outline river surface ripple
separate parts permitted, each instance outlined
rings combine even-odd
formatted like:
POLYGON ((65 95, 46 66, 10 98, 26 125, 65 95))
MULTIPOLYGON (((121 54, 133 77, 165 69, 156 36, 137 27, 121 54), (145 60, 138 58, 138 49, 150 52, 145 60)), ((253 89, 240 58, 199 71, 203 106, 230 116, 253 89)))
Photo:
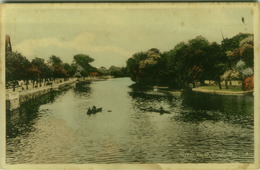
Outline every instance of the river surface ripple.
POLYGON ((254 154, 253 127, 253 96, 225 96, 192 92, 178 92, 171 94, 158 90, 138 90, 128 87, 133 83, 128 77, 103 81, 96 81, 83 88, 72 88, 57 94, 49 94, 41 97, 24 105, 18 110, 11 112, 7 112, 7 135, 6 158, 8 164, 27 163, 33 164, 38 163, 78 163, 82 164, 93 163, 231 163, 235 162, 252 163, 254 154), (86 114, 88 108, 94 105, 103 108, 102 112, 90 116, 86 114), (171 114, 160 114, 158 111, 161 106, 171 114))

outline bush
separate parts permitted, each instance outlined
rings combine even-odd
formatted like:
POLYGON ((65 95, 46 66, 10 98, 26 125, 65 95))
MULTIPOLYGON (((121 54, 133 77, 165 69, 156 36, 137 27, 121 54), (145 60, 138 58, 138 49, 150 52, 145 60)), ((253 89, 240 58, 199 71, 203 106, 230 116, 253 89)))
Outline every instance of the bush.
POLYGON ((252 76, 248 77, 244 80, 244 85, 243 89, 246 90, 253 90, 254 88, 254 77, 252 76))

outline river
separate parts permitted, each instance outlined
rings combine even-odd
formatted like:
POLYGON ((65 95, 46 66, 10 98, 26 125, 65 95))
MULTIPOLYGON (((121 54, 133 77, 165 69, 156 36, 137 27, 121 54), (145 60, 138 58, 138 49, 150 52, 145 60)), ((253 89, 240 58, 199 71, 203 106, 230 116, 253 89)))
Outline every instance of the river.
POLYGON ((159 90, 139 90, 129 87, 133 82, 128 78, 119 78, 103 81, 95 81, 83 88, 74 87, 64 91, 45 95, 24 105, 18 110, 11 112, 7 112, 6 160, 8 164, 28 163, 32 164, 57 163, 76 163, 80 164, 97 163, 233 163, 237 162, 244 163, 254 163, 254 153, 253 96, 248 95, 240 96, 232 96, 200 93, 196 92, 178 92, 170 94, 159 90), (103 108, 102 112, 90 116, 86 114, 88 108, 94 105, 103 108), (171 114, 161 114, 157 111, 161 106, 171 114))

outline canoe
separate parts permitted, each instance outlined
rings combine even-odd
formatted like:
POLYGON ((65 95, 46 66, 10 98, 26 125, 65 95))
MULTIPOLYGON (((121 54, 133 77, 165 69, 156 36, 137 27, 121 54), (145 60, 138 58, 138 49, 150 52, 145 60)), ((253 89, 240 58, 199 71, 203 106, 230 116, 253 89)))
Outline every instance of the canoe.
POLYGON ((141 108, 139 109, 147 112, 154 112, 162 114, 170 114, 170 112, 165 110, 159 109, 154 109, 152 108, 144 109, 141 108))
POLYGON ((88 115, 95 114, 98 112, 102 112, 102 108, 98 108, 94 110, 89 108, 87 112, 88 115))

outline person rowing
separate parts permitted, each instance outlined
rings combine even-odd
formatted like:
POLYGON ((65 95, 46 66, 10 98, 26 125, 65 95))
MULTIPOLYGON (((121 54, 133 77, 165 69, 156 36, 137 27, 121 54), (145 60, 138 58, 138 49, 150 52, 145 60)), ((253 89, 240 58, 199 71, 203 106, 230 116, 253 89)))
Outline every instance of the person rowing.
POLYGON ((102 110, 102 108, 96 108, 95 104, 91 109, 89 106, 87 113, 89 115, 94 114, 98 112, 101 112, 102 110))
POLYGON ((97 106, 93 105, 92 110, 92 112, 96 112, 96 107, 97 106))
POLYGON ((161 105, 159 112, 161 113, 159 114, 163 114, 165 111, 161 105))
POLYGON ((89 106, 87 113, 89 115, 93 114, 92 113, 92 111, 89 106))

